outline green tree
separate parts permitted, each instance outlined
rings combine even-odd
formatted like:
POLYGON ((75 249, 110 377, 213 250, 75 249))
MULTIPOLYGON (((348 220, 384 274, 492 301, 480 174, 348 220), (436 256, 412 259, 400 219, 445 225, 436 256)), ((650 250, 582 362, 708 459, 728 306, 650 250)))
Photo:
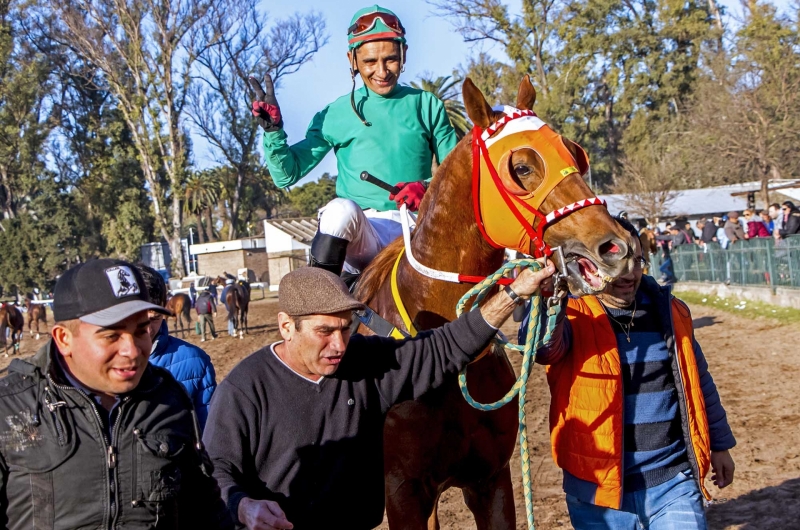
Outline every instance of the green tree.
MULTIPOLYGON (((49 136, 55 125, 48 111, 48 100, 53 88, 49 78, 52 66, 46 54, 40 52, 23 34, 22 21, 30 14, 28 7, 13 0, 0 0, 0 209, 3 219, 13 219, 25 208, 45 168, 44 152, 49 136)), ((0 230, 5 226, 0 221, 0 230)))
POLYGON ((466 115, 466 111, 460 97, 460 85, 463 80, 457 77, 451 76, 440 76, 435 79, 427 77, 420 77, 419 82, 412 81, 410 85, 415 88, 433 93, 439 99, 443 102, 450 123, 454 129, 457 137, 460 140, 471 128, 470 123, 466 115))
POLYGON ((289 200, 295 212, 302 216, 316 216, 319 209, 336 197, 336 177, 325 173, 316 181, 309 182, 303 185, 292 188, 289 194, 289 200))

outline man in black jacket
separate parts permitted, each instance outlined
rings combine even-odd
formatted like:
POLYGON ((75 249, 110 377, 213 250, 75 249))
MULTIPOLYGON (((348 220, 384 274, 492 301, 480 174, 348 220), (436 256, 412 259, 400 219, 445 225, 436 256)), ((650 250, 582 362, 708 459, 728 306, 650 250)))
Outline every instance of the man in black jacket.
POLYGON ((200 440, 197 419, 187 394, 167 371, 147 363, 151 347, 148 310, 165 313, 166 309, 150 303, 141 273, 132 264, 117 260, 93 260, 69 269, 57 282, 54 297, 54 324, 51 340, 30 359, 12 361, 8 376, 0 380, 0 416, 6 419, 0 427, 0 528, 15 530, 35 528, 226 529, 233 527, 200 440))
POLYGON ((413 399, 438 386, 480 354, 521 298, 526 300, 555 269, 552 264, 536 273, 525 269, 510 286, 479 308, 440 328, 403 340, 350 334, 352 310, 364 307, 351 296, 339 277, 321 268, 301 268, 286 275, 280 283, 278 325, 284 340, 256 352, 237 365, 217 389, 203 436, 216 467, 215 474, 234 518, 250 530, 344 528, 360 530, 380 525, 384 513, 383 422, 390 407, 403 400, 413 399))

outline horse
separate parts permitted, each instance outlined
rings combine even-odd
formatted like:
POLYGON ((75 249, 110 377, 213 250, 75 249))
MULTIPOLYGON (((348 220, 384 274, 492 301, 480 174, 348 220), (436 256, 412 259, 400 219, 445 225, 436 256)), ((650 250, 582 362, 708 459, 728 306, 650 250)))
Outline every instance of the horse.
POLYGON ((241 340, 247 332, 247 318, 248 314, 251 290, 248 282, 241 280, 235 283, 226 285, 226 278, 221 276, 214 280, 215 285, 230 287, 225 293, 223 301, 228 312, 228 322, 231 323, 234 331, 231 336, 235 336, 237 332, 241 340))
MULTIPOLYGON (((462 140, 439 167, 422 202, 409 247, 418 262, 439 271, 455 271, 484 277, 494 272, 503 263, 504 247, 539 256, 548 247, 560 247, 566 259, 559 266, 573 295, 597 293, 605 284, 633 268, 633 240, 614 220, 582 179, 588 170, 588 159, 580 147, 546 127, 534 132, 503 134, 502 118, 513 115, 493 110, 469 78, 463 84, 464 105, 476 129, 462 140), (480 134, 499 139, 488 150, 496 176, 510 201, 539 199, 537 215, 525 217, 528 226, 499 218, 501 202, 483 209, 481 193, 500 190, 499 184, 492 189, 489 168, 480 161, 480 134), (540 154, 545 148, 559 152, 564 159, 552 176, 540 154), (547 133, 541 145, 530 141, 547 133), (473 167, 480 162, 482 170, 473 174, 473 167), (545 222, 548 213, 557 220, 545 222)), ((516 529, 514 496, 509 465, 517 436, 517 405, 510 405, 486 413, 472 408, 461 395, 456 376, 449 376, 443 386, 417 399, 398 404, 389 411, 384 426, 384 465, 387 516, 391 529, 439 529, 437 506, 441 494, 451 487, 459 487, 479 529, 516 529)), ((432 329, 454 319, 456 303, 470 286, 442 281, 417 272, 403 250, 403 237, 388 245, 366 268, 357 287, 355 296, 399 329, 408 331, 392 291, 396 288, 407 319, 418 330, 432 329)), ((503 349, 493 348, 468 367, 467 382, 474 400, 486 403, 500 399, 517 378, 503 349)), ((515 113, 531 116, 536 92, 527 75, 520 86, 515 113)), ((359 333, 371 333, 361 324, 359 333)))
POLYGON ((185 320, 187 328, 191 329, 191 299, 187 294, 181 293, 176 293, 168 299, 165 308, 172 312, 173 316, 168 316, 167 319, 174 318, 175 320, 175 324, 174 328, 176 335, 180 326, 180 329, 182 338, 185 337, 186 330, 184 327, 184 320, 185 320))
POLYGON ((11 351, 12 355, 19 351, 24 327, 24 318, 21 311, 14 305, 7 303, 2 303, 0 306, 0 342, 4 347, 5 358, 9 356, 9 345, 6 338, 7 329, 10 329, 11 345, 11 351))
POLYGON ((32 299, 26 299, 25 303, 27 314, 27 325, 30 335, 36 340, 40 340, 40 330, 39 328, 40 322, 44 324, 46 332, 47 326, 47 314, 46 305, 42 304, 35 304, 32 299), (35 325, 35 336, 33 329, 35 325))

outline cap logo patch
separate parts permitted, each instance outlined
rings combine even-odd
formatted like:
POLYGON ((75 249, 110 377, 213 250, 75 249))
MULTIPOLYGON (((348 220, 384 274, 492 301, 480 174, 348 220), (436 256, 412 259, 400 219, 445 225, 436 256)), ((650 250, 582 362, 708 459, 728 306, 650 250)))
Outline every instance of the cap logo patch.
POLYGON ((115 296, 119 298, 132 295, 136 295, 140 293, 140 289, 135 277, 129 267, 125 266, 117 266, 106 269, 105 273, 109 281, 115 296))

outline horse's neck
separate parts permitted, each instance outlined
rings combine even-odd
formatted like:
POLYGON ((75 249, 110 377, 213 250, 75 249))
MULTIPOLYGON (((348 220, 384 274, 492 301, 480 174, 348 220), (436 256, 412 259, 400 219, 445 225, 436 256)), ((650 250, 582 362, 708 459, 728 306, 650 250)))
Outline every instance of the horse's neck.
POLYGON ((450 156, 439 169, 428 192, 431 196, 425 209, 421 214, 411 245, 415 257, 423 264, 434 269, 469 275, 485 276, 491 274, 502 264, 503 250, 492 247, 482 237, 476 221, 473 208, 471 184, 471 164, 463 162, 470 153, 468 142, 465 150, 462 143, 456 148, 463 150, 450 156))

